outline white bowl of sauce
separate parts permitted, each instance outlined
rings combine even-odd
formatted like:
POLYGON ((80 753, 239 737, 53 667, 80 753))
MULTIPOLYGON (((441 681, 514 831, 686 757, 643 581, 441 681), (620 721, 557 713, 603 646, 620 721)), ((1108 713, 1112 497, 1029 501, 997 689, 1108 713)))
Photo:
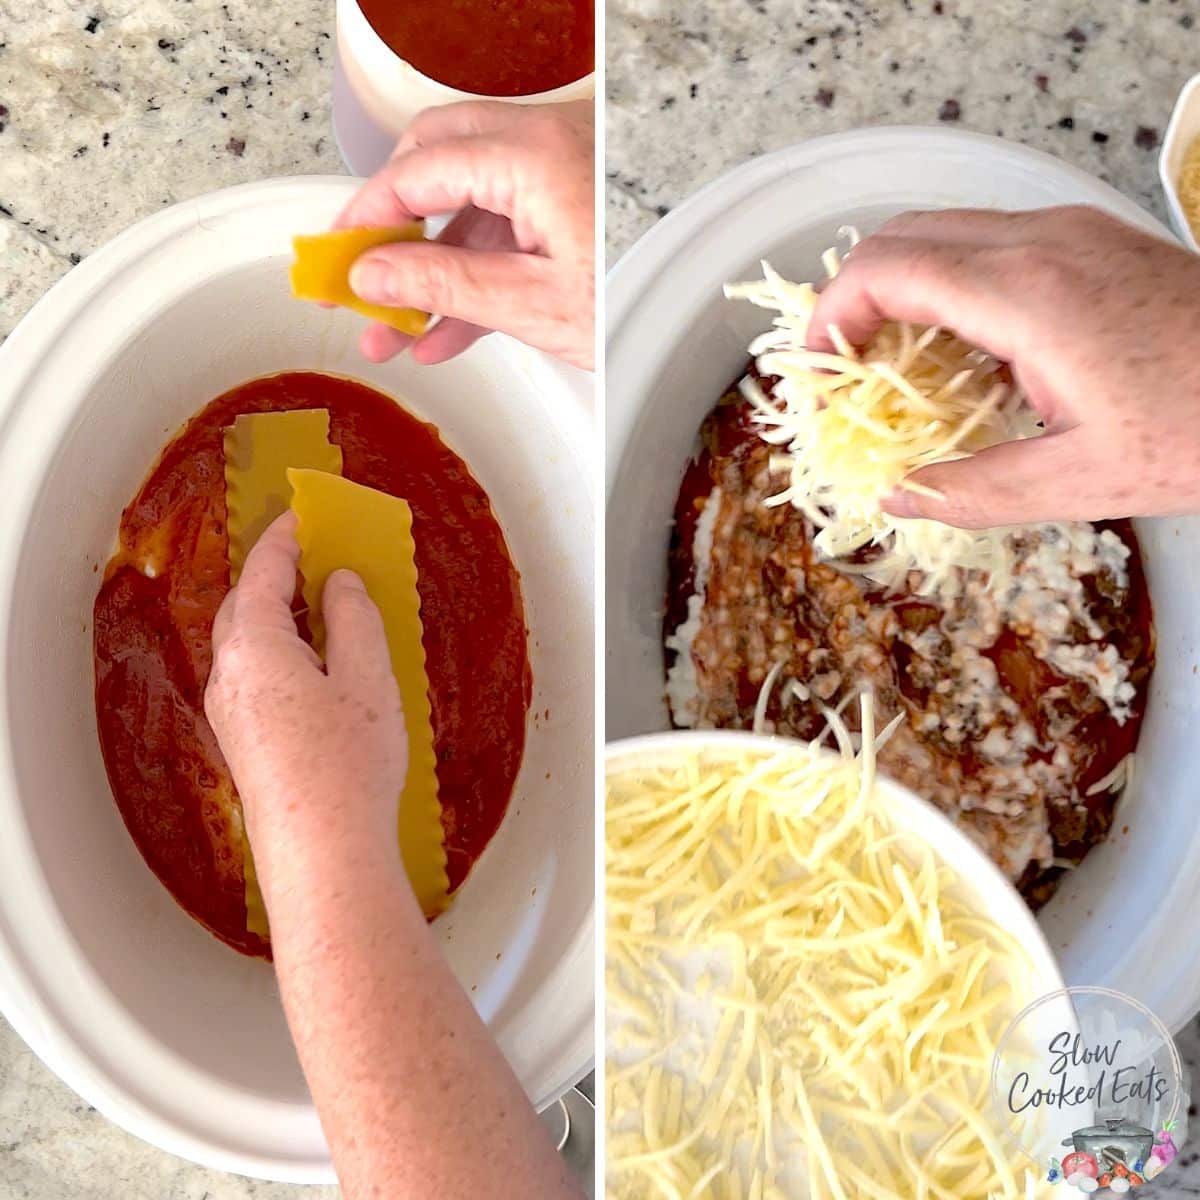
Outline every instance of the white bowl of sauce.
POLYGON ((539 104, 588 99, 594 95, 594 6, 591 0, 533 0, 480 4, 471 13, 461 4, 397 4, 390 0, 336 0, 338 60, 351 91, 368 118, 383 132, 397 138, 414 115, 424 108, 472 99, 497 99, 522 104, 539 104))
POLYGON ((586 1071, 593 1056, 593 674, 592 379, 504 338, 490 337, 450 364, 423 369, 404 358, 372 366, 356 352, 361 318, 292 300, 287 282, 291 234, 325 229, 355 190, 350 178, 314 177, 262 182, 201 197, 144 220, 88 258, 44 297, 0 350, 0 456, 8 505, 0 533, 0 824, 0 1010, 51 1069, 112 1121, 173 1154, 239 1174, 293 1182, 332 1182, 329 1154, 288 1034, 271 965, 225 946, 186 914, 140 856, 114 802, 98 741, 93 679, 93 607, 122 513, 167 441, 209 400, 253 378, 300 369, 349 376, 402 401, 410 412, 435 425, 486 492, 521 579, 533 688, 523 759, 506 815, 448 911, 433 924, 449 960, 536 1105, 548 1105, 586 1071))

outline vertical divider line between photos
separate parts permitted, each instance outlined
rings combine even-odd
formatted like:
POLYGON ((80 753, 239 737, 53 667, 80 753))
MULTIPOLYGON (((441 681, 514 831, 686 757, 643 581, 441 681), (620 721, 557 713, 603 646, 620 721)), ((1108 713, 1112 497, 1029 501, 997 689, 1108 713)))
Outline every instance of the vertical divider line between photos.
POLYGON ((606 14, 604 0, 596 0, 595 162, 594 173, 595 195, 594 244, 595 280, 595 414, 596 448, 593 460, 595 552, 594 643, 595 705, 594 713, 595 827, 594 877, 596 922, 595 949, 594 1195, 599 1200, 605 1196, 606 1129, 605 992, 606 902, 605 854, 604 727, 605 661, 604 644, 606 589, 605 554, 605 465, 606 368, 605 360, 606 298, 605 275, 605 180, 606 14))

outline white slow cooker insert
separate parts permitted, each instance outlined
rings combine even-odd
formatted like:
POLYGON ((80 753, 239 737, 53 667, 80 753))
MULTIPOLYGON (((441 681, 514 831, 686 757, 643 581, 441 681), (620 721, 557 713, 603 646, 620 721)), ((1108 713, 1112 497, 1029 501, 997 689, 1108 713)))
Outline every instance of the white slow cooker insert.
MULTIPOLYGON (((789 278, 820 278, 820 257, 846 223, 868 234, 891 215, 908 209, 959 206, 1017 209, 1076 203, 1094 204, 1167 239, 1171 235, 1154 219, 1109 186, 1051 157, 998 139, 936 128, 869 129, 809 141, 753 161, 710 184, 658 224, 621 260, 610 276, 607 310, 606 737, 614 739, 668 728, 663 691, 662 613, 666 582, 666 554, 675 497, 702 419, 747 362, 746 345, 770 317, 750 305, 723 300, 722 283, 757 277, 764 257, 789 278)), ((1120 807, 1113 835, 1068 877, 1039 918, 1069 985, 1102 984, 1133 995, 1176 1031, 1200 1008, 1200 958, 1188 940, 1200 902, 1200 805, 1194 732, 1200 720, 1200 518, 1137 522, 1158 632, 1157 661, 1132 784, 1120 807)))

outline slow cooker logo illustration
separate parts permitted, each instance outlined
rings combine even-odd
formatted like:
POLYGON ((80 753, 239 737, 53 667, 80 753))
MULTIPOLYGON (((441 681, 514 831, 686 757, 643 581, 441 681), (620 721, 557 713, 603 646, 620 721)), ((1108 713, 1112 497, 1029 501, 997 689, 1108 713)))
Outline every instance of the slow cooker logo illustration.
POLYGON ((1175 1123, 1171 1121, 1156 1135, 1152 1130, 1125 1120, 1109 1119, 1104 1124, 1077 1130, 1068 1143, 1074 1149, 1061 1160, 1051 1158, 1048 1178, 1051 1183, 1063 1181, 1085 1193, 1105 1189, 1123 1193, 1157 1177, 1176 1157, 1178 1149, 1172 1133, 1175 1123))
POLYGON ((1188 1093, 1180 1056, 1169 1031, 1150 1010, 1131 997, 1102 987, 1081 987, 1053 993, 1029 1005, 1004 1032, 993 1058, 991 1094, 993 1114, 1014 1148, 1033 1159, 1049 1184, 1063 1185, 1063 1196, 1104 1192, 1123 1194, 1147 1185, 1170 1166, 1187 1137, 1188 1093))

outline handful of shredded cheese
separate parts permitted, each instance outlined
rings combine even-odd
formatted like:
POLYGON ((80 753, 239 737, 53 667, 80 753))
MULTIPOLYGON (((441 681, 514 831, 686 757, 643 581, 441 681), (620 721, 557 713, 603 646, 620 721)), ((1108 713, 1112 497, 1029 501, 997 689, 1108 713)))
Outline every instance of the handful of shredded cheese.
MULTIPOLYGON (((897 488, 928 491, 906 477, 921 467, 962 458, 997 443, 1040 434, 1037 418, 997 360, 938 327, 919 328, 906 323, 887 323, 860 353, 833 327, 834 354, 807 350, 807 332, 818 297, 812 285, 788 282, 764 262, 763 281, 726 285, 725 294, 778 312, 772 327, 749 346, 761 374, 780 377, 769 398, 753 378, 744 379, 741 390, 755 409, 764 440, 785 449, 772 458, 773 469, 787 472, 790 485, 767 503, 790 503, 805 513, 819 531, 813 546, 828 558, 843 558, 870 544, 883 548, 883 555, 863 564, 840 564, 889 588, 901 587, 912 570, 922 575, 920 590, 928 594, 956 588, 960 576, 955 567, 984 570, 997 585, 1010 578, 1013 558, 1008 529, 962 530, 933 521, 894 517, 882 511, 881 502, 897 488)), ((841 266, 837 251, 829 250, 823 262, 831 278, 841 266)))
POLYGON ((781 1200, 785 1197, 960 1200, 1033 1196, 1036 1183, 1024 1160, 1002 1143, 987 1110, 992 1054, 1006 1025, 1036 993, 1038 980, 1030 959, 1008 934, 955 899, 956 875, 926 847, 891 826, 875 793, 874 754, 894 725, 875 737, 871 699, 863 698, 861 749, 836 713, 826 713, 841 750, 840 758, 811 745, 752 752, 738 745, 610 765, 607 782, 607 1194, 610 1200, 781 1200))

